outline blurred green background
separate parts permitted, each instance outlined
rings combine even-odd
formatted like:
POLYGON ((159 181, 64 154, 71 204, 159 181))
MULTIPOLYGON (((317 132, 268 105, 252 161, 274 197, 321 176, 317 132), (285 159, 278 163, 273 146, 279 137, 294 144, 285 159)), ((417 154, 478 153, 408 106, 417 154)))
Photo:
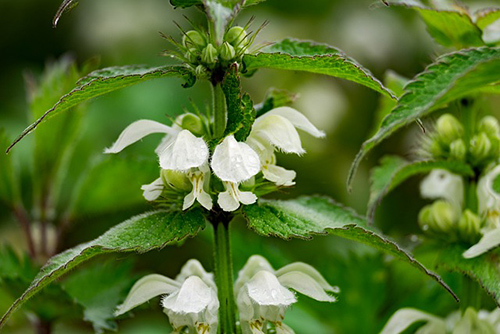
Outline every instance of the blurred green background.
MULTIPOLYGON (((0 0, 0 23, 2 30, 0 50, 0 125, 11 140, 24 129, 30 121, 24 79, 29 71, 39 77, 47 63, 70 56, 80 64, 90 58, 99 57, 101 67, 132 64, 160 65, 170 61, 160 53, 170 47, 158 32, 180 39, 180 33, 173 20, 188 30, 190 26, 183 14, 200 23, 202 17, 197 10, 174 10, 167 0, 82 0, 78 7, 62 17, 57 29, 52 28, 51 22, 60 0, 0 0)), ((332 237, 318 237, 309 241, 286 241, 259 237, 247 229, 243 220, 234 223, 233 242, 236 269, 241 268, 250 254, 263 254, 277 268, 294 261, 305 261, 316 267, 333 284, 341 287, 339 303, 326 306, 302 296, 287 314, 286 322, 299 333, 377 333, 394 311, 403 306, 411 306, 444 315, 457 307, 451 297, 433 282, 412 269, 360 244, 332 237)), ((66 167, 58 210, 73 204, 72 189, 78 186, 81 175, 94 175, 78 205, 79 214, 64 236, 62 249, 93 239, 112 226, 151 207, 141 199, 140 186, 155 179, 158 173, 153 150, 161 136, 151 136, 117 156, 109 157, 121 164, 117 173, 89 168, 103 159, 102 150, 114 141, 122 129, 135 120, 143 118, 166 122, 190 106, 190 98, 201 108, 211 100, 208 83, 199 83, 185 90, 178 79, 162 79, 145 83, 103 96, 89 103, 71 162, 66 167), (127 171, 128 161, 134 161, 127 171)), ((269 86, 284 89, 300 94, 294 106, 328 134, 326 140, 302 136, 307 154, 301 157, 282 155, 278 157, 280 165, 297 171, 296 186, 274 197, 295 197, 302 194, 326 194, 364 214, 369 193, 369 171, 383 154, 414 155, 420 130, 415 125, 399 132, 381 145, 362 163, 351 194, 346 191, 345 183, 349 167, 361 144, 376 125, 375 111, 380 100, 379 94, 359 85, 318 75, 262 70, 242 83, 256 103, 262 101, 269 86)), ((420 72, 440 54, 446 51, 435 45, 416 13, 400 8, 387 8, 370 0, 268 0, 243 12, 235 22, 243 25, 254 15, 254 31, 265 21, 270 22, 258 37, 257 42, 267 42, 289 37, 314 40, 336 46, 370 70, 381 80, 389 69, 409 78, 420 72)), ((142 255, 121 255, 90 262, 86 267, 129 263, 134 276, 154 272, 174 277, 187 259, 198 258, 209 271, 213 266, 211 256, 211 231, 209 227, 200 236, 181 245, 142 255)), ((418 232, 417 213, 424 203, 418 196, 418 178, 406 183, 385 199, 376 216, 376 225, 406 246, 412 244, 409 235, 418 232)), ((164 333, 168 322, 155 300, 119 323, 119 333, 164 333)), ((16 147, 11 155, 21 179, 24 201, 30 202, 33 195, 32 156, 33 139, 31 134, 16 147)), ((19 253, 27 249, 19 226, 7 206, 0 204, 0 245, 10 245, 19 253)), ((76 310, 55 322, 54 333, 92 333, 92 325, 81 320, 81 310, 76 310)), ((4 333, 31 333, 28 310, 18 313, 5 328, 4 333)), ((0 313, 4 312, 16 295, 10 289, 2 289, 0 281, 0 313)), ((472 6, 485 7, 485 2, 465 1, 472 6)), ((45 305, 43 298, 39 297, 30 302, 45 305)), ((455 277, 447 274, 448 281, 453 288, 455 277)))

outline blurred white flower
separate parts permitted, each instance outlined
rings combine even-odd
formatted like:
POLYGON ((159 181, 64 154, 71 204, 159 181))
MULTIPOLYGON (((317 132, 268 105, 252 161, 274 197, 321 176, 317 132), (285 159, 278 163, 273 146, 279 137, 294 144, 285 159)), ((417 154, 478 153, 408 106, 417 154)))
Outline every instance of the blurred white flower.
POLYGON ((422 182, 420 186, 420 190, 422 197, 429 199, 442 199, 447 201, 452 204, 458 215, 460 215, 462 211, 464 192, 464 186, 462 178, 458 175, 450 173, 446 170, 438 169, 434 169, 422 182))
POLYGON ((239 190, 239 183, 248 180, 260 171, 259 155, 246 143, 238 142, 232 135, 228 136, 215 148, 211 162, 213 173, 223 181, 226 191, 219 194, 218 201, 219 206, 225 211, 233 211, 239 208, 240 203, 248 205, 256 202, 257 198, 252 192, 244 192, 239 190))
POLYGON ((189 260, 182 269, 180 274, 173 280, 167 277, 156 274, 149 275, 144 277, 134 284, 125 301, 116 309, 115 316, 119 316, 141 304, 157 296, 164 295, 161 304, 171 323, 174 329, 174 333, 179 333, 183 330, 187 329, 188 333, 199 334, 213 334, 217 333, 218 312, 219 304, 217 297, 217 289, 212 274, 206 272, 200 263, 196 260, 189 260))
POLYGON ((339 293, 338 287, 331 287, 316 269, 304 263, 293 263, 275 271, 266 259, 258 255, 254 255, 248 261, 239 274, 234 286, 236 301, 240 315, 240 321, 243 334, 249 334, 264 333, 268 321, 274 325, 277 333, 294 333, 294 331, 283 323, 286 310, 289 306, 297 301, 292 289, 319 301, 333 302, 337 299, 325 292, 339 293))
POLYGON ((496 309, 491 312, 483 310, 477 311, 470 307, 462 314, 460 311, 454 312, 444 319, 421 311, 416 309, 408 308, 404 308, 397 311, 389 320, 381 332, 381 334, 398 334, 403 332, 412 325, 418 322, 426 322, 415 332, 419 334, 431 333, 434 334, 445 334, 449 333, 462 334, 493 334, 500 333, 500 309, 496 309))
POLYGON ((279 186, 290 186, 294 184, 293 180, 297 174, 293 171, 287 170, 276 165, 275 149, 288 153, 302 154, 306 152, 302 147, 301 140, 296 128, 303 130, 316 137, 325 137, 324 133, 316 128, 307 118, 295 109, 288 107, 280 107, 271 110, 263 115, 257 118, 253 126, 250 134, 246 142, 258 153, 264 178, 274 183, 279 186))

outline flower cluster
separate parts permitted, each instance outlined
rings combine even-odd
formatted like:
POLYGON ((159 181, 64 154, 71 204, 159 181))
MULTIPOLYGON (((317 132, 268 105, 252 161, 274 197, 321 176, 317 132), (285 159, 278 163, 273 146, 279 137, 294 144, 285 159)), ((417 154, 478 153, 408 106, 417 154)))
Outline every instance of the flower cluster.
POLYGON ((150 184, 143 186, 144 196, 148 201, 156 201, 160 203, 175 203, 183 197, 182 209, 186 210, 197 202, 207 210, 211 210, 213 206, 212 196, 217 195, 217 202, 221 209, 228 212, 237 210, 241 204, 249 205, 256 202, 257 197, 253 192, 239 189, 243 182, 250 190, 260 185, 254 180, 257 174, 262 173, 262 183, 271 183, 277 187, 294 185, 295 172, 276 165, 275 151, 279 150, 286 153, 304 154, 297 128, 303 130, 316 137, 321 137, 325 135, 313 125, 299 112, 289 107, 278 107, 257 118, 246 141, 238 142, 232 134, 224 138, 211 153, 207 143, 211 138, 210 127, 204 119, 193 114, 180 115, 172 127, 150 120, 140 120, 131 124, 122 132, 117 140, 105 153, 118 153, 126 147, 152 133, 164 133, 165 137, 156 149, 162 171, 161 176, 150 184), (212 171, 216 178, 212 178, 212 171))
POLYGON ((478 312, 470 307, 462 314, 458 311, 452 313, 444 319, 421 311, 416 309, 408 308, 404 308, 399 310, 391 317, 386 325, 381 332, 381 334, 398 334, 402 333, 411 326, 416 323, 425 322, 418 330, 417 333, 429 333, 438 334, 457 333, 480 334, 493 334, 500 333, 500 309, 496 309, 491 312, 481 310, 478 312))
POLYGON ((464 253, 464 257, 471 258, 482 254, 500 244, 500 195, 494 188, 494 182, 500 175, 500 164, 481 177, 477 185, 478 214, 469 209, 463 210, 464 192, 464 180, 459 176, 444 170, 433 170, 423 181, 421 185, 421 193, 424 198, 439 199, 432 204, 424 207, 419 213, 419 222, 423 230, 428 233, 445 239, 449 241, 463 241, 474 245, 464 253))
MULTIPOLYGON (((254 334, 265 333, 268 324, 274 326, 276 333, 293 334, 293 330, 283 323, 286 308, 297 301, 296 296, 289 288, 319 301, 333 302, 337 299, 327 293, 339 293, 339 288, 330 286, 318 271, 305 263, 296 262, 275 271, 264 257, 255 255, 251 257, 241 271, 235 284, 235 293, 241 328, 243 334, 254 334)), ((118 316, 155 297, 164 295, 161 304, 174 329, 174 333, 186 332, 196 334, 211 334, 217 332, 219 302, 217 296, 217 289, 214 281, 213 274, 206 272, 197 260, 189 260, 175 280, 156 274, 146 276, 135 283, 125 301, 117 309, 114 315, 118 316)))
POLYGON ((479 121, 474 133, 466 134, 463 126, 452 114, 444 114, 436 121, 436 131, 427 140, 425 144, 427 152, 435 159, 444 159, 457 160, 466 162, 473 166, 484 167, 493 161, 496 161, 500 156, 500 126, 496 118, 489 116, 484 117, 479 121))

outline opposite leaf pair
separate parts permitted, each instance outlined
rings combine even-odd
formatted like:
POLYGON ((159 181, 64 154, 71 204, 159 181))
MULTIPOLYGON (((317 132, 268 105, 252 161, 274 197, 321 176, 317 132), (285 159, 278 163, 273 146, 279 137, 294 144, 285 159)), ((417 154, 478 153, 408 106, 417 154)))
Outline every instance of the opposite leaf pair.
MULTIPOLYGON (((288 289, 292 289, 319 301, 334 302, 335 298, 325 292, 339 293, 338 287, 331 287, 316 269, 304 263, 296 262, 275 271, 266 259, 254 254, 240 272, 234 288, 240 317, 240 322, 243 334, 266 333, 269 325, 274 327, 277 333, 294 333, 292 329, 283 324, 286 308, 297 301, 295 294, 288 289)), ((157 296, 164 295, 161 304, 171 323, 176 334, 186 329, 189 333, 217 333, 219 303, 213 274, 206 272, 197 260, 190 260, 184 266, 175 280, 156 274, 145 276, 134 285, 124 303, 117 308, 116 315, 120 315, 157 296)))

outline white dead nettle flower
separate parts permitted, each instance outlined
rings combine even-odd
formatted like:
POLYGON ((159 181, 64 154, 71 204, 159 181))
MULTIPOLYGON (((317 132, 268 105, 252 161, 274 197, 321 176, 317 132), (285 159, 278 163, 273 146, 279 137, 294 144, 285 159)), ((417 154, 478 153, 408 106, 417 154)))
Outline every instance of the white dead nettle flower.
POLYGON ((429 199, 442 199, 448 201, 454 208, 458 216, 461 214, 462 210, 464 191, 464 186, 462 178, 445 170, 439 169, 435 169, 423 180, 420 186, 420 190, 422 197, 429 199))
MULTIPOLYGON (((210 197, 203 189, 205 174, 209 172, 208 165, 209 150, 207 145, 203 139, 195 136, 188 130, 183 129, 176 125, 170 127, 154 121, 148 120, 140 120, 131 124, 122 132, 117 140, 111 147, 106 149, 103 153, 117 153, 148 135, 155 133, 162 133, 166 134, 162 141, 155 151, 159 158, 159 164, 162 169, 185 172, 193 187, 193 191, 185 197, 183 209, 189 208, 196 200, 209 211, 212 207, 212 202, 210 197)), ((160 178, 152 183, 141 187, 144 191, 144 197, 150 201, 156 200, 161 194, 163 189, 163 185, 160 178)))
POLYGON ((223 181, 226 191, 219 194, 218 201, 219 206, 225 211, 233 211, 238 209, 241 203, 247 205, 255 203, 258 198, 251 192, 239 191, 239 184, 249 179, 255 175, 260 171, 260 167, 259 158, 256 152, 248 145, 244 143, 236 141, 233 135, 225 137, 222 143, 217 146, 214 151, 211 162, 213 173, 223 181))
POLYGON ((495 334, 500 332, 500 308, 490 312, 483 310, 477 311, 469 307, 463 314, 459 311, 451 313, 448 317, 442 318, 426 313, 416 309, 408 308, 404 308, 397 311, 389 320, 381 332, 381 334, 397 334, 402 333, 412 325, 419 322, 426 322, 415 332, 422 334, 426 333, 441 334, 453 333, 482 334, 495 334))
POLYGON ((135 283, 123 304, 119 305, 115 313, 115 317, 121 315, 155 297, 162 295, 164 296, 161 303, 174 329, 174 333, 178 333, 187 328, 188 333, 197 334, 213 334, 217 333, 218 312, 219 304, 217 297, 217 289, 214 281, 213 274, 206 272, 200 263, 196 260, 189 260, 184 266, 175 280, 169 278, 158 274, 147 275, 135 283))
POLYGON ((477 186, 477 195, 478 199, 479 213, 485 224, 481 231, 483 235, 479 242, 463 253, 464 258, 472 258, 480 255, 500 245, 500 194, 494 190, 494 183, 496 178, 500 176, 500 165, 498 165, 480 179, 477 186))
POLYGON ((248 137, 247 142, 259 155, 264 178, 274 183, 279 186, 289 186, 294 184, 293 180, 297 174, 293 171, 287 170, 276 165, 276 159, 274 153, 275 149, 288 153, 302 154, 306 152, 302 147, 300 137, 296 129, 301 129, 316 137, 325 137, 324 133, 316 128, 307 118, 295 109, 288 107, 280 107, 271 110, 265 114, 257 118, 248 137))
POLYGON ((274 325, 277 333, 294 333, 294 331, 283 323, 286 310, 289 306, 297 301, 295 294, 289 288, 319 301, 335 302, 336 298, 325 292, 338 293, 339 288, 330 286, 318 271, 308 264, 298 262, 290 264, 278 270, 274 270, 267 260, 261 256, 255 255, 249 259, 244 267, 240 272, 234 286, 236 301, 240 315, 242 334, 249 334, 264 333, 268 321, 274 325))

